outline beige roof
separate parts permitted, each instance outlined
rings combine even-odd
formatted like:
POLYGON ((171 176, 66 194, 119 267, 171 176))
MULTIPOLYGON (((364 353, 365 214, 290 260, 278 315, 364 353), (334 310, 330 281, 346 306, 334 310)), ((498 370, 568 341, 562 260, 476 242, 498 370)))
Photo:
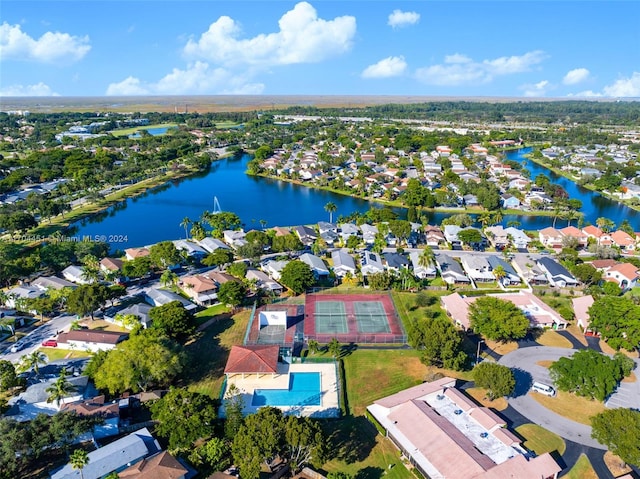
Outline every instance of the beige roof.
POLYGON ((612 239, 617 245, 622 246, 627 246, 635 243, 635 239, 627 233, 623 231, 619 230, 610 234, 612 239))
POLYGON ((590 295, 571 299, 574 310, 574 315, 577 321, 582 327, 586 329, 589 324, 589 317, 588 310, 594 302, 594 298, 590 295))
POLYGON ((453 387, 456 383, 455 379, 446 377, 430 382, 426 382, 399 392, 376 401, 375 403, 387 408, 391 408, 403 403, 432 393, 440 390, 445 387, 453 387))
POLYGON ((559 231, 554 228, 550 227, 548 227, 539 231, 539 234, 543 236, 550 237, 561 237, 562 235, 559 231))
POLYGON ((163 451, 151 457, 144 459, 122 471, 118 473, 118 477, 124 479, 179 479, 184 477, 188 471, 180 462, 167 452, 163 451))
POLYGON ((638 275, 639 271, 637 267, 630 263, 620 263, 615 265, 608 269, 607 274, 618 273, 628 279, 632 280, 639 276, 638 275))
POLYGON ((488 408, 481 407, 472 410, 469 414, 473 419, 486 429, 490 431, 497 427, 506 427, 506 422, 499 417, 488 408))
POLYGON ((149 249, 144 247, 142 248, 131 248, 125 249, 125 252, 127 256, 135 259, 135 258, 139 257, 148 256, 150 253, 149 249))
POLYGON ((196 275, 194 276, 186 276, 182 278, 182 283, 187 286, 193 291, 197 293, 212 291, 216 291, 218 288, 216 284, 213 280, 201 275, 196 275))
POLYGON ((596 226, 592 225, 588 225, 582 229, 583 232, 589 236, 592 236, 597 238, 601 237, 604 233, 601 229, 596 226))

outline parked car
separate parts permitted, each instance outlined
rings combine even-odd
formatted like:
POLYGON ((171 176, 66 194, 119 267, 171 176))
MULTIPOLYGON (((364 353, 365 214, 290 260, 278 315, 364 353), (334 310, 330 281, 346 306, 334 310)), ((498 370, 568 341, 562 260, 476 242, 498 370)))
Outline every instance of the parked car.
POLYGON ((534 382, 532 385, 531 389, 533 392, 537 392, 551 397, 555 397, 556 396, 556 392, 554 388, 552 386, 548 385, 538 382, 534 382))
POLYGON ((57 340, 53 339, 49 339, 42 342, 42 346, 47 347, 57 347, 58 343, 57 344, 57 340))
POLYGON ((16 353, 22 349, 24 345, 18 342, 17 342, 10 347, 10 352, 12 353, 16 353))

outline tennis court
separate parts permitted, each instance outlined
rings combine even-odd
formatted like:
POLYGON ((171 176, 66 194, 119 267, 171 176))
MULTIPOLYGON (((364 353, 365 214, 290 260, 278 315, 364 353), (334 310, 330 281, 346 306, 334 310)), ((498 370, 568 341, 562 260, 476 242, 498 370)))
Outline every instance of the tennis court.
POLYGON ((406 343, 406 335, 390 295, 383 293, 375 294, 307 294, 305 302, 305 311, 304 334, 306 340, 312 339, 322 343, 329 343, 334 337, 343 343, 406 343))

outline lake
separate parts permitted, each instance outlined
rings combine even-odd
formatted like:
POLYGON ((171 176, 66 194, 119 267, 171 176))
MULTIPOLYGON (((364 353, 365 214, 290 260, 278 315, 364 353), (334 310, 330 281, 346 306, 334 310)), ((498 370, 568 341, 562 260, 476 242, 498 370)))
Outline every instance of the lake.
MULTIPOLYGON (((169 128, 170 127, 156 127, 154 128, 144 128, 143 130, 150 134, 152 136, 160 136, 166 134, 169 128)), ((140 138, 142 134, 138 133, 134 133, 134 134, 128 136, 128 138, 140 138)))
MULTIPOLYGON (((267 227, 310 224, 329 220, 329 215, 324 209, 324 205, 329 202, 336 203, 337 209, 332 218, 355 211, 364 212, 378 204, 351 197, 271 179, 246 175, 246 166, 251 157, 247 154, 217 161, 212 164, 210 170, 202 174, 168 183, 149 191, 139 197, 129 199, 77 224, 72 235, 96 237, 108 240, 114 249, 148 245, 160 241, 184 238, 185 232, 180 223, 185 216, 196 221, 204 211, 214 209, 214 196, 218 199, 222 210, 237 213, 247 229, 260 228, 260 220, 266 220, 267 227)), ((522 156, 531 150, 524 149, 507 153, 509 159, 526 162, 533 179, 540 172, 547 174, 566 189, 571 197, 581 199, 586 216, 584 220, 593 223, 600 216, 608 217, 619 224, 626 217, 636 226, 640 218, 640 214, 586 189, 579 187, 565 177, 559 177, 522 156)), ((552 217, 505 216, 504 225, 509 221, 519 221, 524 229, 540 229, 552 224, 552 217)), ((428 213, 429 224, 439 224, 449 213, 428 213)), ((566 227, 566 221, 558 220, 557 227, 566 227)))

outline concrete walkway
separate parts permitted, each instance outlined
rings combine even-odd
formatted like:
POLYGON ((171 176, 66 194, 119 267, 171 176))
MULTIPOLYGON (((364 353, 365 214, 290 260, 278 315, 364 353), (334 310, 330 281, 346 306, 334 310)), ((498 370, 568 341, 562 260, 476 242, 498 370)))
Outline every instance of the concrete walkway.
POLYGON ((515 409, 530 420, 568 440, 593 448, 602 449, 608 449, 591 438, 591 427, 565 418, 549 410, 540 404, 528 394, 532 382, 537 381, 552 385, 547 368, 535 364, 539 361, 555 361, 562 357, 571 356, 576 350, 564 348, 555 348, 536 346, 517 350, 502 357, 499 363, 512 368, 516 377, 516 389, 513 397, 509 397, 509 404, 515 409))

